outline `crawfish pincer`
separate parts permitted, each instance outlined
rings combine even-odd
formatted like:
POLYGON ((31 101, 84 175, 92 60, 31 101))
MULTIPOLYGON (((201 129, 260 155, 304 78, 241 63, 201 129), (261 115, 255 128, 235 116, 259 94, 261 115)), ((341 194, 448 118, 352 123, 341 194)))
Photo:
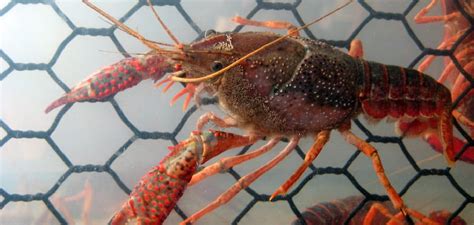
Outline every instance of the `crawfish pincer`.
POLYGON ((199 166, 215 156, 229 149, 250 144, 254 142, 253 138, 219 131, 196 132, 192 133, 188 139, 171 148, 171 152, 158 165, 154 167, 144 176, 133 190, 128 201, 124 203, 120 211, 115 214, 110 223, 112 225, 118 225, 127 224, 133 220, 138 224, 162 224, 176 204, 182 195, 193 175, 199 166))
POLYGON ((47 113, 56 108, 62 105, 69 103, 94 100, 104 100, 113 95, 123 90, 134 86, 143 80, 148 79, 160 80, 167 72, 173 72, 173 64, 167 56, 153 52, 148 53, 148 54, 135 57, 130 57, 122 60, 117 63, 108 66, 89 76, 78 84, 69 92, 49 105, 45 111, 47 113))

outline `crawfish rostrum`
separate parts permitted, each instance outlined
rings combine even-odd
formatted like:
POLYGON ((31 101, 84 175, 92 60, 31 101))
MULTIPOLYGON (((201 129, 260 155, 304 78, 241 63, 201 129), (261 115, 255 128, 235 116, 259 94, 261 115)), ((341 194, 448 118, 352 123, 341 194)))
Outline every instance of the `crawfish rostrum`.
MULTIPOLYGON (((177 81, 186 82, 186 87, 174 99, 187 94, 185 105, 193 95, 198 101, 204 93, 217 97, 219 106, 227 113, 227 118, 220 118, 208 112, 198 120, 197 129, 201 131, 206 123, 213 122, 222 127, 237 127, 245 130, 252 141, 265 136, 270 139, 266 145, 247 154, 225 158, 194 175, 190 182, 194 184, 206 177, 256 157, 270 150, 282 138, 289 138, 289 143, 281 152, 266 164, 242 178, 208 206, 186 219, 183 224, 191 223, 227 202, 243 189, 280 162, 293 151, 301 138, 308 136, 314 137, 314 142, 301 165, 288 180, 277 189, 269 199, 285 194, 317 156, 329 139, 331 130, 337 129, 348 142, 355 146, 371 159, 377 175, 394 206, 404 216, 410 215, 422 222, 436 223, 412 209, 407 207, 384 173, 383 167, 376 149, 350 131, 350 120, 362 114, 375 122, 387 117, 397 121, 397 129, 405 135, 417 136, 431 132, 439 134, 448 164, 454 163, 451 105, 451 95, 448 89, 429 76, 415 70, 366 61, 358 57, 356 50, 346 54, 321 41, 299 37, 297 30, 291 24, 275 21, 268 21, 264 23, 237 18, 233 20, 244 25, 266 26, 272 28, 288 28, 289 34, 283 36, 269 32, 215 33, 211 32, 201 40, 188 44, 179 43, 174 37, 176 44, 174 49, 160 47, 159 43, 150 41, 85 0, 92 8, 113 22, 124 31, 140 40, 153 50, 146 54, 125 59, 98 72, 81 83, 50 106, 47 112, 65 103, 93 100, 104 100, 118 92, 135 85, 142 80, 150 78, 155 80, 164 79, 161 83, 169 82, 168 87, 177 81)), ((195 171, 191 170, 185 176, 192 176, 195 171)))

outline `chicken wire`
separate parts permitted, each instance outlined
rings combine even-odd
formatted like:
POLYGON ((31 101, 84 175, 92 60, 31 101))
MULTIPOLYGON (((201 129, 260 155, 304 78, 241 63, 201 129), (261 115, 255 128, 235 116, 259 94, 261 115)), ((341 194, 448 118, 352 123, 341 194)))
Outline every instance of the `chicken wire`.
MULTIPOLYGON (((64 183, 71 179, 74 174, 85 173, 106 173, 120 190, 128 195, 133 185, 133 181, 125 182, 122 173, 113 167, 129 152, 134 143, 145 140, 163 140, 170 145, 184 139, 194 126, 195 118, 201 114, 197 106, 193 106, 184 112, 175 114, 181 116, 170 131, 157 131, 148 125, 138 125, 130 117, 126 109, 132 107, 123 96, 119 101, 114 96, 106 101, 113 107, 103 110, 108 113, 116 115, 130 133, 126 141, 118 144, 103 163, 94 161, 94 155, 90 155, 91 161, 73 160, 74 156, 58 143, 60 138, 54 136, 67 116, 78 104, 68 104, 55 114, 48 129, 38 129, 34 127, 11 125, 6 114, 2 113, 0 139, 1 153, 14 147, 2 149, 12 142, 24 142, 34 139, 44 140, 61 161, 65 170, 46 190, 25 194, 8 186, 6 167, 2 166, 2 176, 0 191, 0 209, 4 209, 16 202, 24 202, 30 204, 41 201, 60 224, 68 224, 58 205, 54 204, 52 199, 64 183)), ((55 66, 75 39, 80 36, 95 37, 106 37, 124 57, 134 53, 129 51, 125 42, 130 40, 121 37, 121 32, 114 26, 108 24, 103 28, 80 26, 69 14, 70 10, 65 10, 62 1, 36 0, 18 0, 4 3, 0 11, 0 22, 16 8, 23 7, 34 7, 38 5, 49 7, 72 32, 63 36, 49 61, 38 63, 34 60, 24 59, 16 59, 10 56, 7 45, 14 44, 1 41, 0 56, 2 60, 1 75, 2 89, 10 85, 7 81, 19 71, 45 72, 44 76, 48 76, 66 93, 75 82, 66 82, 68 74, 56 71, 55 66)), ((304 35, 313 38, 321 38, 325 41, 340 48, 348 48, 351 41, 359 37, 372 21, 395 22, 403 27, 403 31, 414 42, 410 45, 418 49, 419 54, 404 66, 411 68, 415 66, 427 55, 449 56, 456 66, 471 83, 470 89, 463 92, 455 104, 474 87, 473 77, 465 72, 453 53, 455 48, 472 31, 473 18, 469 18, 471 26, 450 50, 437 50, 435 45, 427 45, 419 38, 410 21, 415 10, 425 6, 427 1, 406 1, 404 9, 394 12, 387 8, 379 10, 374 2, 359 0, 354 3, 364 14, 347 36, 339 39, 316 33, 311 29, 304 29, 304 35)), ((414 172, 397 188, 402 197, 424 177, 434 177, 438 179, 447 179, 452 188, 461 196, 453 209, 454 215, 468 215, 474 212, 472 204, 474 200, 470 185, 466 186, 462 178, 453 174, 452 169, 436 166, 428 168, 419 165, 417 158, 412 156, 414 149, 401 137, 374 132, 373 128, 358 120, 354 120, 353 130, 358 129, 359 134, 365 135, 367 141, 376 144, 380 153, 384 155, 384 146, 392 144, 399 150, 414 172)), ((351 218, 369 201, 388 201, 384 192, 369 190, 350 168, 361 157, 359 151, 355 151, 339 166, 321 166, 316 162, 298 183, 286 196, 276 198, 277 203, 286 203, 288 207, 285 212, 299 218, 303 209, 313 204, 300 205, 298 197, 304 190, 307 194, 318 190, 311 190, 310 184, 315 178, 330 175, 344 176, 352 185, 358 194, 364 195, 365 199, 351 212, 351 218)), ((247 18, 256 19, 257 15, 270 11, 280 13, 287 13, 299 26, 315 18, 320 14, 302 15, 302 5, 310 0, 280 1, 256 1, 246 1, 252 6, 249 11, 241 12, 247 18)), ((200 11, 195 8, 186 8, 186 1, 174 0, 152 1, 157 8, 170 7, 176 11, 182 24, 187 24, 186 30, 189 41, 202 38, 204 30, 214 28, 199 23, 198 16, 192 16, 191 10, 200 11)), ((234 206, 236 213, 226 219, 228 223, 237 224, 252 212, 257 204, 269 204, 271 209, 273 204, 268 202, 270 193, 251 186, 245 189, 247 195, 246 204, 234 206)), ((148 10, 145 0, 127 4, 125 12, 117 13, 119 21, 127 23, 135 15, 148 10)), ((192 198, 185 195, 175 208, 175 221, 186 218, 205 204, 189 209, 187 205, 193 204, 192 198)), ((243 169, 231 169, 226 173, 233 179, 222 185, 224 190, 245 174, 243 169)), ((472 140, 458 123, 454 122, 457 131, 468 143, 463 149, 474 145, 472 140)), ((308 147, 298 147, 295 153, 297 160, 293 160, 295 165, 300 164, 308 147)), ((252 27, 245 27, 239 25, 232 29, 237 33, 243 29, 256 30, 252 27)), ((8 107, 6 98, 11 96, 3 93, 1 107, 8 107)), ((280 176, 275 182, 283 182, 293 169, 289 169, 288 173, 280 176)), ((2 165, 8 160, 19 160, 2 155, 2 165)), ((203 109, 214 102, 208 99, 203 102, 203 109)), ((267 218, 272 213, 262 214, 259 208, 258 215, 267 218)), ((373 43, 361 38, 367 48, 373 43)), ((251 147, 245 147, 238 154, 246 153, 251 147)), ((169 20, 164 22, 170 25, 173 31, 177 30, 169 20)), ((100 199, 100 192, 95 192, 94 197, 100 199)), ((467 164, 460 168, 473 170, 467 164)), ((117 202, 123 201, 127 196, 122 195, 117 202)), ((6 213, 1 213, 0 220, 5 219, 6 213)), ((219 10, 211 10, 212 14, 219 14, 219 10)), ((155 28, 160 29, 156 21, 147 21, 156 24, 155 28)), ((198 190, 188 190, 195 194, 200 194, 198 190)), ((161 158, 153 158, 156 165, 161 158)), ((201 187, 206 186, 207 180, 202 182, 201 187)), ((330 152, 331 146, 327 146, 325 151, 330 152)), ((166 105, 159 110, 169 110, 166 105)), ((430 151, 426 145, 422 151, 430 151)), ((410 200, 404 197, 410 207, 410 200)), ((34 27, 21 27, 26 30, 34 27)), ((108 53, 115 57, 119 54, 108 53)), ((20 27, 22 21, 16 21, 20 27)), ((116 204, 114 211, 121 204, 116 204)), ((140 176, 131 180, 137 181, 140 176)), ((366 167, 371 168, 370 162, 366 167)), ((127 168, 133 170, 134 166, 127 168)), ((167 19, 165 14, 162 19, 167 19)))

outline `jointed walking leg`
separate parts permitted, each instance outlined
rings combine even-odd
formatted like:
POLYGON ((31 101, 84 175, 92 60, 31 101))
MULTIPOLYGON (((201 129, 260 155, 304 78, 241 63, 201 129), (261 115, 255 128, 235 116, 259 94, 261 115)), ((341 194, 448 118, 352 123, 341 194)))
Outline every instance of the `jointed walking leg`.
POLYGON ((229 117, 228 117, 224 119, 220 118, 213 113, 212 112, 208 112, 204 114, 198 119, 198 121, 196 126, 197 128, 197 130, 202 130, 207 123, 212 122, 214 123, 221 128, 234 127, 236 126, 236 122, 233 118, 229 117))
POLYGON ((355 135, 346 127, 340 130, 340 132, 347 142, 355 146, 356 147, 367 156, 371 158, 375 172, 378 177, 380 182, 385 189, 389 198, 396 209, 400 210, 403 216, 411 215, 423 222, 431 220, 422 214, 415 211, 407 208, 399 195, 393 187, 385 173, 380 157, 376 149, 371 145, 365 141, 361 139, 355 135))
POLYGON ((188 185, 193 185, 200 182, 200 181, 217 173, 225 171, 232 167, 257 157, 267 152, 273 148, 280 140, 279 136, 271 139, 268 143, 258 149, 246 154, 224 158, 215 163, 205 167, 205 168, 194 175, 188 185))
POLYGON ((300 36, 299 32, 297 32, 297 26, 294 25, 288 22, 282 21, 260 21, 250 20, 239 16, 235 16, 232 20, 236 23, 243 25, 247 25, 261 27, 265 27, 273 29, 287 29, 289 34, 296 37, 300 36))
POLYGON ((232 186, 228 190, 222 194, 215 200, 207 206, 191 216, 180 224, 183 225, 194 222, 203 216, 224 204, 231 200, 234 196, 247 187, 251 184, 262 175, 271 169, 285 158, 290 153, 294 150, 300 138, 301 137, 297 136, 291 138, 287 146, 275 157, 270 161, 264 165, 253 172, 245 176, 240 179, 232 186))
POLYGON ((290 177, 290 178, 275 191, 270 198, 270 201, 279 195, 283 195, 287 193, 287 192, 302 175, 304 172, 310 165, 319 154, 324 146, 327 142, 329 138, 330 131, 320 131, 315 138, 315 141, 306 155, 304 161, 300 166, 290 177))

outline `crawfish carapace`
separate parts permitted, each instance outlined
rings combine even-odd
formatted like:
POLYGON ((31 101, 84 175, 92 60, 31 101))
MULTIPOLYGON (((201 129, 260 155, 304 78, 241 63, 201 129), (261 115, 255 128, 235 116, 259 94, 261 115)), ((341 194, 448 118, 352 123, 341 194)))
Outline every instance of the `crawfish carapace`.
MULTIPOLYGON (((233 118, 237 120, 238 126, 264 135, 291 135, 315 133, 322 130, 336 128, 343 122, 357 113, 357 62, 347 55, 334 49, 328 45, 318 41, 300 38, 287 38, 263 51, 231 69, 222 76, 203 83, 207 90, 218 97, 220 105, 233 118)), ((199 61, 183 62, 183 69, 191 72, 186 74, 190 77, 198 77, 213 72, 217 64, 217 71, 257 48, 280 37, 274 33, 246 32, 214 35, 189 47, 203 51, 222 51, 222 57, 207 57, 196 55, 199 61)))

